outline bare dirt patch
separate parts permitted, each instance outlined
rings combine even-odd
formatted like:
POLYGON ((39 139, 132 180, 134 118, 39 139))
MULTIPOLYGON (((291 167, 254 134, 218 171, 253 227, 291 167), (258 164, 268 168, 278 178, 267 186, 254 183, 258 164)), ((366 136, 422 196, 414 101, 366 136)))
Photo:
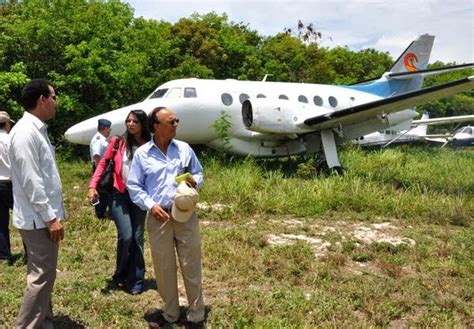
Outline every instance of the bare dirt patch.
POLYGON ((406 244, 412 246, 416 244, 414 240, 400 235, 401 228, 390 222, 376 223, 372 224, 362 223, 350 223, 343 221, 338 221, 331 225, 327 225, 309 224, 297 219, 288 219, 281 221, 272 221, 276 224, 279 223, 285 225, 287 229, 296 228, 308 228, 317 233, 319 237, 310 236, 302 234, 269 234, 266 238, 268 245, 290 245, 295 243, 299 240, 309 244, 317 257, 324 256, 331 245, 331 243, 324 238, 327 234, 331 234, 336 233, 340 235, 342 241, 352 240, 357 241, 357 244, 370 244, 376 242, 394 244, 392 245, 406 244))

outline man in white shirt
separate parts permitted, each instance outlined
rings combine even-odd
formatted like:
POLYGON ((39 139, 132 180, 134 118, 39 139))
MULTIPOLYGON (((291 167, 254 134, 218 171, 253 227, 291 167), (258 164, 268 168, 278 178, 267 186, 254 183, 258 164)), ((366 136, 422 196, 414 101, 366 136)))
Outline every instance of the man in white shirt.
POLYGON ((107 138, 109 137, 111 130, 111 121, 104 119, 98 119, 98 130, 91 140, 90 145, 90 153, 91 159, 93 166, 93 173, 96 168, 108 145, 107 138))
POLYGON ((64 229, 61 221, 65 216, 62 193, 62 186, 56 162, 54 149, 48 137, 46 121, 54 118, 57 104, 55 91, 49 82, 43 79, 34 79, 25 85, 22 91, 20 100, 26 111, 22 117, 10 132, 9 153, 11 178, 13 186, 14 205, 13 210, 13 224, 19 231, 27 250, 27 286, 16 322, 16 328, 53 328, 53 318, 51 296, 56 276, 59 243, 64 237, 64 229))
POLYGON ((10 117, 8 113, 4 111, 0 111, 0 262, 6 261, 11 265, 12 259, 9 232, 9 209, 12 209, 13 203, 12 186, 10 174, 10 166, 8 158, 8 135, 14 122, 10 117))
MULTIPOLYGON (((107 138, 109 137, 111 130, 111 122, 106 119, 98 119, 98 130, 91 140, 90 145, 90 153, 92 164, 92 174, 94 173, 108 145, 107 138)), ((109 196, 102 192, 99 197, 99 204, 95 205, 95 213, 98 218, 105 218, 105 215, 108 204, 109 196)))

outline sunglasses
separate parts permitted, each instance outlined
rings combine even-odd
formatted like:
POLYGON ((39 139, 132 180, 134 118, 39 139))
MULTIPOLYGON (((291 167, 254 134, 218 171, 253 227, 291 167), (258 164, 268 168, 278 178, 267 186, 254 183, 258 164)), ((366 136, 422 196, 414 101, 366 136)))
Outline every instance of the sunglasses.
POLYGON ((176 119, 173 119, 167 122, 167 123, 171 125, 178 124, 179 124, 180 120, 181 119, 174 118, 176 119))

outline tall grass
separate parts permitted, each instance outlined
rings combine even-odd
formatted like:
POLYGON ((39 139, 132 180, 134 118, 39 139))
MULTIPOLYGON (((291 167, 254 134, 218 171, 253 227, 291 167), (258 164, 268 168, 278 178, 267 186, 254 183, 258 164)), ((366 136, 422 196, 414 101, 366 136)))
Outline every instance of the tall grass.
MULTIPOLYGON (((284 167, 298 167, 288 162, 298 162, 298 159, 281 160, 259 161, 252 159, 242 159, 223 166, 219 161, 213 158, 204 160, 208 180, 202 196, 212 202, 228 203, 236 213, 261 213, 290 214, 300 216, 308 216, 329 211, 352 211, 366 217, 387 216, 416 221, 422 220, 439 223, 452 223, 466 226, 472 218, 474 207, 472 200, 474 195, 474 174, 473 170, 474 153, 470 151, 459 151, 417 148, 399 149, 389 149, 378 152, 367 153, 357 148, 350 148, 342 153, 341 160, 347 169, 344 176, 316 177, 308 177, 307 170, 301 176, 297 170, 287 176, 284 167), (266 165, 273 169, 264 169, 266 165)), ((299 163, 300 168, 306 164, 299 163)))
MULTIPOLYGON (((346 167, 345 176, 315 176, 311 160, 295 158, 273 160, 227 159, 209 154, 201 154, 200 158, 205 169, 206 182, 200 193, 200 202, 226 205, 224 209, 199 210, 203 248, 204 287, 207 309, 207 325, 211 327, 313 327, 318 326, 341 327, 468 327, 473 325, 474 265, 474 232, 472 224, 474 209, 474 151, 470 150, 407 148, 368 152, 349 147, 341 153, 341 161, 346 167), (415 245, 392 245, 384 242, 364 243, 350 236, 352 226, 389 221, 404 238, 415 240, 415 245), (294 234, 323 239, 331 243, 325 256, 317 257, 310 245, 302 241, 287 245, 273 246, 268 243, 268 235, 294 234)), ((61 245, 57 279, 53 300, 57 328, 147 328, 146 322, 155 316, 159 301, 155 286, 149 247, 146 241, 146 273, 145 292, 137 297, 110 288, 109 281, 115 266, 116 231, 112 221, 98 221, 85 199, 90 172, 89 163, 60 161, 60 170, 65 193, 65 203, 67 211, 66 236, 61 245)), ((0 263, 0 327, 12 327, 20 304, 25 282, 25 265, 18 259, 12 267, 0 263)), ((12 229, 13 252, 20 257, 22 247, 17 230, 12 229)))

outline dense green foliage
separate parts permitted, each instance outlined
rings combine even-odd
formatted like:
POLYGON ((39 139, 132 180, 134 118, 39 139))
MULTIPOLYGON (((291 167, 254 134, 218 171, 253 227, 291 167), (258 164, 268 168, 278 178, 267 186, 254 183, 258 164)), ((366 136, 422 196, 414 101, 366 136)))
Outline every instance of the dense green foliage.
MULTIPOLYGON (((309 177, 306 163, 300 159, 269 160, 235 159, 231 162, 213 154, 200 154, 206 180, 200 194, 198 216, 200 220, 203 251, 203 287, 209 328, 313 328, 317 327, 458 328, 471 327, 474 307, 474 238, 474 150, 407 148, 387 149, 375 152, 365 152, 355 146, 340 152, 347 167, 346 176, 309 177), (290 236, 298 238, 280 245, 271 243, 274 237, 284 240, 290 236), (390 242, 398 239, 403 243, 390 242)), ((114 270, 116 231, 113 222, 97 220, 85 199, 91 169, 87 161, 58 161, 64 188, 67 219, 65 223, 65 239, 61 244, 57 278, 53 295, 56 328, 145 328, 160 305, 153 272, 149 245, 145 234, 145 257, 146 263, 145 292, 137 297, 111 288, 109 280, 114 270)), ((0 327, 13 328, 24 289, 26 268, 21 261, 22 246, 18 230, 12 229, 13 252, 17 260, 13 267, 0 263, 0 327)), ((180 284, 181 305, 186 306, 184 287, 180 284)))
MULTIPOLYGON (((51 124, 50 131, 52 138, 60 148, 69 147, 66 143, 59 143, 65 130, 71 125, 89 117, 139 101, 161 84, 172 79, 190 77, 223 79, 227 78, 259 80, 266 74, 272 74, 271 80, 282 81, 348 84, 380 76, 393 62, 388 54, 369 49, 355 52, 343 47, 328 50, 317 45, 322 36, 314 30, 310 42, 300 35, 282 32, 265 38, 243 23, 231 22, 225 14, 219 15, 213 12, 203 15, 194 14, 173 24, 169 22, 134 18, 133 10, 129 5, 117 0, 103 1, 73 0, 34 0, 18 1, 12 0, 0 7, 0 107, 12 113, 14 120, 21 116, 21 108, 17 102, 20 89, 28 79, 42 77, 49 79, 57 89, 59 96, 59 109, 56 120, 51 124)), ((433 110, 433 115, 472 113, 473 105, 472 97, 460 95, 427 107, 433 110)))

